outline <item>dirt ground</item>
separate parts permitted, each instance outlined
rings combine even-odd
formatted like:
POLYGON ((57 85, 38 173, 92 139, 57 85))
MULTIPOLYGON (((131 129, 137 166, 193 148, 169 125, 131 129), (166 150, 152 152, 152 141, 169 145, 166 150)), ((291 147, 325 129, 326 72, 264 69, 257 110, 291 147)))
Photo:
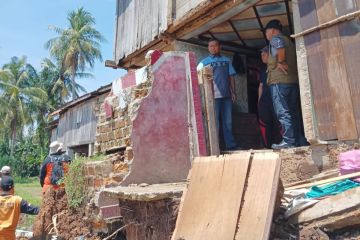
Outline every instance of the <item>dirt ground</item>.
POLYGON ((38 215, 33 227, 34 236, 38 238, 39 237, 45 238, 46 235, 50 233, 55 234, 67 240, 72 240, 76 237, 82 236, 87 237, 84 239, 101 239, 92 235, 89 228, 86 223, 83 219, 84 215, 84 208, 78 208, 77 210, 73 210, 68 208, 67 200, 65 192, 65 189, 61 188, 57 190, 50 188, 46 193, 43 198, 42 206, 39 215, 38 215))

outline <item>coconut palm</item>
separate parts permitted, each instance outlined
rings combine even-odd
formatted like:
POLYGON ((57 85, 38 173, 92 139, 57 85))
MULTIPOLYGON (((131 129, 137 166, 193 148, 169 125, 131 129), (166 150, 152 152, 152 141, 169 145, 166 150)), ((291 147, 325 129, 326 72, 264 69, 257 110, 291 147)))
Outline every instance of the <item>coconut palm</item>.
POLYGON ((56 32, 59 36, 49 40, 45 46, 50 52, 51 56, 61 62, 61 73, 69 73, 71 76, 71 82, 72 86, 71 91, 73 100, 77 97, 75 78, 77 73, 83 72, 88 68, 93 69, 96 60, 102 61, 102 56, 100 50, 100 42, 105 41, 104 37, 94 28, 95 20, 93 16, 82 7, 74 11, 73 11, 68 14, 69 28, 64 29, 54 26, 49 27, 56 32))
POLYGON ((19 58, 13 57, 9 63, 4 65, 0 71, 0 104, 2 104, 1 110, 1 114, 3 118, 2 124, 4 125, 5 133, 10 135, 10 143, 11 155, 13 155, 14 147, 17 136, 18 133, 22 134, 23 127, 34 122, 32 116, 32 110, 34 105, 46 102, 47 98, 46 92, 40 88, 32 86, 30 79, 36 77, 36 71, 31 65, 26 63, 26 57, 19 58))
MULTIPOLYGON (((41 81, 42 85, 41 87, 46 90, 49 97, 49 102, 50 100, 52 106, 56 108, 63 104, 70 99, 73 89, 73 85, 71 83, 71 74, 67 71, 63 72, 61 67, 61 63, 57 64, 46 57, 42 62, 41 66, 41 70, 39 74, 41 81)), ((74 91, 76 92, 76 96, 81 92, 86 92, 85 88, 79 84, 75 83, 75 87, 74 91)), ((82 78, 84 77, 91 78, 92 76, 91 74, 78 72, 75 76, 78 78, 82 78)))

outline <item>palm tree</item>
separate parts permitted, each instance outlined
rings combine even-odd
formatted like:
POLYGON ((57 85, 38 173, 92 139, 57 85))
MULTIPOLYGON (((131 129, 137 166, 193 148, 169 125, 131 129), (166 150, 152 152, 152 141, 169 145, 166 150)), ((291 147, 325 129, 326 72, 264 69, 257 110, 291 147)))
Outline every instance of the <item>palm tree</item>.
MULTIPOLYGON (((67 71, 63 72, 61 68, 61 63, 56 64, 48 58, 44 58, 41 65, 41 70, 39 74, 40 80, 42 84, 42 88, 47 91, 48 96, 52 106, 56 108, 62 105, 70 98, 71 94, 69 93, 73 91, 73 86, 71 83, 71 74, 67 71)), ((75 88, 76 96, 80 92, 86 92, 85 88, 79 84, 75 83, 75 88)), ((82 73, 78 72, 75 76, 79 78, 87 77, 88 78, 93 77, 88 73, 82 73)))
POLYGON ((19 58, 13 57, 9 63, 4 65, 0 71, 0 104, 2 104, 2 110, 0 114, 2 115, 4 120, 3 122, 4 128, 10 135, 10 142, 11 156, 13 155, 15 142, 18 133, 22 134, 23 127, 34 122, 32 117, 32 106, 38 104, 47 100, 47 95, 45 91, 40 88, 32 86, 29 79, 36 77, 36 71, 31 65, 26 63, 26 57, 19 58))
POLYGON ((104 37, 94 28, 95 20, 93 16, 82 7, 69 13, 67 18, 69 22, 69 26, 66 30, 55 26, 50 26, 59 36, 49 40, 44 46, 49 50, 51 55, 61 63, 61 70, 62 74, 69 73, 71 77, 72 91, 72 97, 74 100, 77 96, 75 78, 77 73, 86 71, 87 67, 91 69, 93 68, 96 60, 102 61, 102 56, 100 50, 100 42, 105 41, 104 37))

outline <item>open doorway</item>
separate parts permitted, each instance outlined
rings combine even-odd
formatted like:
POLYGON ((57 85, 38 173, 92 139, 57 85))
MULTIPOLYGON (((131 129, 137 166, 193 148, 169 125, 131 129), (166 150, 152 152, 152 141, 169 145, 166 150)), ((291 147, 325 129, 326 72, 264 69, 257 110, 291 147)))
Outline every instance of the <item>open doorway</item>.
POLYGON ((283 27, 282 31, 284 35, 288 36, 294 33, 292 10, 292 3, 288 0, 264 0, 259 2, 255 5, 243 11, 221 23, 204 31, 200 34, 190 39, 180 39, 182 41, 205 47, 209 39, 216 39, 220 41, 224 52, 233 59, 233 65, 237 73, 236 86, 236 91, 239 98, 233 106, 233 134, 238 143, 245 149, 259 149, 264 148, 264 143, 258 121, 258 92, 260 81, 260 70, 262 65, 260 49, 268 45, 264 28, 269 21, 275 19, 279 20, 283 27))

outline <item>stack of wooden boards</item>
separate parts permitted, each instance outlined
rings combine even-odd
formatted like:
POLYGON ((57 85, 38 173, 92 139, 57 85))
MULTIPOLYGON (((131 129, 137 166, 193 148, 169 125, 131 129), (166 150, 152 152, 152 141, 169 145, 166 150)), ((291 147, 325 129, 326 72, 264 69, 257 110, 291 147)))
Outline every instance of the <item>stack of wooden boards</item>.
POLYGON ((270 229, 278 187, 281 162, 278 153, 268 151, 255 153, 243 151, 226 155, 195 158, 189 176, 190 180, 187 188, 183 195, 180 207, 175 230, 171 240, 244 240, 260 240, 269 238, 270 229))

